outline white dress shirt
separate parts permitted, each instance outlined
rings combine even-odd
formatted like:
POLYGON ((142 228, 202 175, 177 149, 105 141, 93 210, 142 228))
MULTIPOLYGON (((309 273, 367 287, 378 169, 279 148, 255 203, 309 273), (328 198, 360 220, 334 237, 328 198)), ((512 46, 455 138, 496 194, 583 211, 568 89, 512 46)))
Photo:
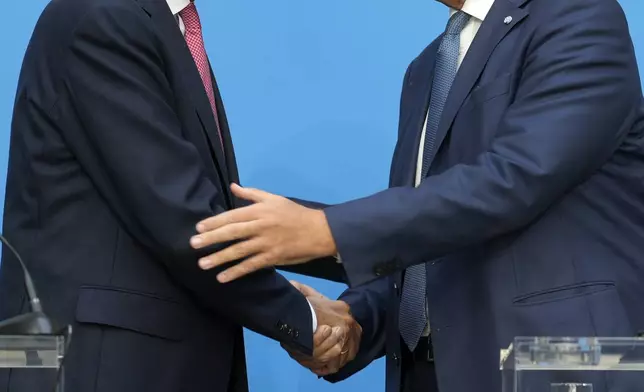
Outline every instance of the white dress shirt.
MULTIPOLYGON (((460 34, 460 46, 458 62, 458 68, 461 65, 480 27, 491 8, 495 0, 466 0, 461 10, 471 16, 470 19, 460 34)), ((420 140, 415 179, 415 186, 419 186, 422 180, 422 172, 423 156, 426 130, 428 118, 428 114, 426 114, 420 140)), ((429 319, 427 325, 422 336, 429 336, 430 332, 429 319)), ((450 17, 458 11, 450 9, 450 17)))
POLYGON ((185 26, 183 21, 179 15, 179 11, 180 12, 190 4, 190 0, 166 0, 170 10, 177 20, 180 29, 183 34, 185 34, 185 26))
MULTIPOLYGON (((480 27, 491 8, 495 0, 466 0, 463 6, 462 11, 472 16, 460 34, 460 47, 458 65, 460 67, 480 27)), ((417 186, 421 183, 422 175, 423 150, 425 139, 425 134, 428 116, 426 115, 425 123, 422 130, 416 171, 415 184, 417 186)), ((457 11, 450 9, 450 17, 457 11)))
MULTIPOLYGON (((166 0, 170 10, 176 19, 181 32, 185 35, 185 26, 183 21, 179 14, 180 12, 190 4, 191 0, 166 0)), ((317 331, 317 317, 315 312, 311 304, 307 298, 311 311, 313 332, 317 331)))

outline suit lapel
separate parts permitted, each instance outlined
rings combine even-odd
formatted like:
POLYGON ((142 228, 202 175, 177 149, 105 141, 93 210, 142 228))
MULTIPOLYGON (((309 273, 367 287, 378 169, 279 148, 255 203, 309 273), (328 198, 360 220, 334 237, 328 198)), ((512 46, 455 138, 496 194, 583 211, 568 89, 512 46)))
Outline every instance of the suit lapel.
POLYGON ((226 114, 218 84, 214 75, 211 70, 211 72, 216 103, 216 107, 219 119, 220 130, 224 146, 226 165, 228 169, 228 178, 230 182, 239 183, 239 177, 234 148, 226 114))
POLYGON ((519 4, 510 0, 496 0, 493 5, 470 47, 459 69, 447 99, 437 132, 435 147, 431 154, 435 157, 437 152, 440 147, 458 112, 477 81, 494 49, 505 36, 520 22, 529 14, 526 10, 518 8, 519 4))
MULTIPOLYGON (((209 100, 207 96, 199 73, 186 42, 179 29, 175 18, 170 11, 166 2, 162 0, 139 0, 140 4, 150 15, 157 28, 164 43, 168 45, 172 53, 176 54, 175 59, 180 68, 180 76, 186 85, 189 97, 194 106, 203 127, 203 132, 208 142, 211 151, 208 155, 213 156, 219 170, 220 177, 225 183, 229 182, 226 160, 222 145, 216 132, 219 132, 209 100)), ((219 113, 223 113, 219 99, 217 103, 219 113)), ((192 132, 197 130, 186 130, 192 132)))
POLYGON ((414 184, 416 169, 416 164, 418 157, 420 140, 430 99, 430 94, 432 88, 436 54, 442 35, 429 45, 412 65, 407 83, 403 88, 403 106, 400 110, 402 114, 400 126, 402 131, 397 144, 396 161, 393 166, 397 168, 392 174, 390 186, 405 186, 414 184))

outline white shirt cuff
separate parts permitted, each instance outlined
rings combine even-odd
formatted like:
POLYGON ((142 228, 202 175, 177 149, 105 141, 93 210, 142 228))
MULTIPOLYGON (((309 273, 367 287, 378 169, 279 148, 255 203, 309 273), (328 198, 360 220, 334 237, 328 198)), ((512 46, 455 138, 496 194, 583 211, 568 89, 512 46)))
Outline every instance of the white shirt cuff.
POLYGON ((317 329, 317 317, 313 307, 312 307, 311 303, 310 303, 307 298, 307 301, 310 307, 311 311, 312 319, 313 333, 315 333, 317 329))
POLYGON ((339 253, 337 254, 336 254, 335 258, 337 263, 340 264, 342 264, 342 259, 339 253))

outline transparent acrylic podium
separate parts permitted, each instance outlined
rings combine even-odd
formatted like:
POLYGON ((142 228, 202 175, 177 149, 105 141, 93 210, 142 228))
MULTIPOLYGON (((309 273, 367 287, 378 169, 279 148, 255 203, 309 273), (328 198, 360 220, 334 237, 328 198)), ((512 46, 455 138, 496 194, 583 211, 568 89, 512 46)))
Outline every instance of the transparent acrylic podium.
POLYGON ((64 372, 62 371, 63 359, 65 355, 66 345, 66 337, 62 335, 38 335, 6 336, 0 335, 0 369, 31 369, 28 371, 41 372, 47 372, 51 378, 52 388, 47 391, 64 392, 64 372))
POLYGON ((502 392, 644 392, 644 338, 607 338, 595 337, 591 338, 553 337, 521 337, 515 339, 509 348, 501 351, 502 392))

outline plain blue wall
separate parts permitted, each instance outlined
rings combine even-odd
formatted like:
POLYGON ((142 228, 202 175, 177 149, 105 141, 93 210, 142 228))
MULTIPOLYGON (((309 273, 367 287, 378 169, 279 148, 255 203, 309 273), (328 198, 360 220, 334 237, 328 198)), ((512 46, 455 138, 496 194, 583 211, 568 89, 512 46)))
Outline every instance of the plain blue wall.
MULTIPOLYGON (((368 194, 386 187, 390 158, 395 142, 400 86, 407 64, 443 29, 447 14, 445 7, 430 0, 276 0, 270 1, 250 0, 232 1, 199 0, 198 4, 204 25, 206 44, 222 90, 235 142, 243 183, 283 194, 333 203, 368 194)), ((252 392, 317 392, 324 391, 347 392, 359 388, 371 392, 383 391, 384 367, 381 361, 349 380, 337 385, 327 384, 292 362, 276 343, 247 332, 248 366, 252 392)), ((2 35, 3 65, 0 77, 0 182, 3 196, 11 114, 17 78, 24 51, 37 18, 47 0, 7 0, 2 35)), ((621 0, 631 23, 631 29, 640 60, 644 65, 644 3, 640 0, 621 0)), ((342 286, 309 279, 301 279, 332 297, 342 292, 342 286)))

